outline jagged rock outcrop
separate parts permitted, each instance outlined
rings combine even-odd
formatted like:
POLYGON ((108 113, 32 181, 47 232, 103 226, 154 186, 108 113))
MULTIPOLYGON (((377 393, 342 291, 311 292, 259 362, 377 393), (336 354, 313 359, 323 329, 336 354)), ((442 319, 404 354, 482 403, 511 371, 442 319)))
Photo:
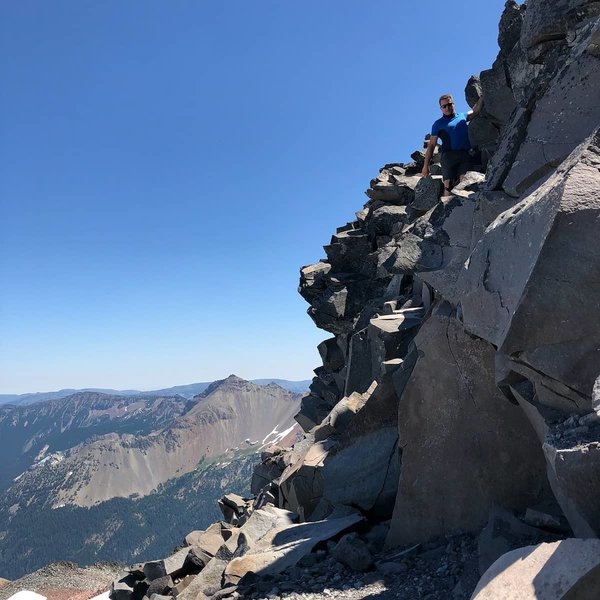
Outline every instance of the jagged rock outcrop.
MULTIPOLYGON (((333 335, 318 347, 322 360, 296 418, 306 435, 293 449, 266 452, 254 479, 254 510, 293 511, 298 522, 252 540, 243 531, 254 517, 229 532, 230 537, 197 578, 193 593, 214 594, 215 572, 233 587, 276 568, 264 554, 284 552, 274 540, 288 540, 293 562, 294 532, 304 527, 311 540, 324 540, 312 527, 327 531, 337 523, 361 524, 362 534, 387 519, 387 548, 424 543, 436 538, 485 529, 480 538, 482 571, 502 548, 513 548, 517 541, 600 536, 600 404, 598 386, 600 371, 600 102, 600 12, 597 2, 571 0, 553 4, 531 0, 524 6, 508 0, 500 23, 499 54, 492 67, 466 83, 466 99, 471 106, 482 96, 485 110, 471 123, 471 139, 478 142, 485 174, 471 173, 449 198, 440 198, 439 167, 426 179, 419 178, 425 154, 416 149, 410 163, 389 163, 370 183, 366 203, 353 221, 339 228, 325 248, 326 258, 301 269, 299 290, 316 325, 333 335)), ((498 559, 478 586, 476 598, 491 598, 512 586, 559 585, 563 597, 575 597, 573 590, 600 595, 597 560, 588 560, 595 541, 565 540, 531 550, 517 550, 498 559), (500 565, 507 565, 506 577, 493 578, 500 565)), ((475 587, 457 575, 455 597, 465 597, 475 587)), ((368 564, 362 540, 353 545, 368 564)))
MULTIPOLYGON (((598 12, 595 3, 569 3, 551 8, 537 2, 524 7, 508 1, 500 23, 500 52, 493 68, 470 80, 465 91, 471 106, 482 95, 485 109, 470 128, 490 154, 486 177, 429 206, 424 180, 414 182, 418 163, 387 165, 371 184, 368 203, 347 228, 353 235, 352 261, 342 262, 335 257, 351 255, 349 242, 336 237, 336 256, 302 270, 300 291, 311 305, 309 313, 320 327, 324 325, 323 305, 334 296, 345 300, 337 304, 336 324, 323 327, 337 336, 328 342, 346 359, 332 369, 326 361, 317 376, 338 374, 337 396, 325 393, 316 380, 297 418, 321 446, 320 483, 299 508, 318 506, 316 491, 325 499, 327 447, 340 435, 329 426, 338 409, 350 403, 353 392, 363 393, 416 351, 419 355, 407 385, 395 390, 390 406, 399 411, 400 483, 389 544, 406 543, 461 529, 482 527, 492 501, 521 512, 547 495, 550 485, 574 530, 587 535, 598 531, 584 494, 594 492, 596 456, 589 444, 595 435, 589 422, 578 452, 562 436, 557 444, 552 432, 575 412, 581 418, 592 411, 592 388, 600 370, 598 263, 600 259, 599 216, 598 83, 598 12), (373 330, 380 319, 411 310, 412 327, 401 328, 382 345, 373 344, 373 330), (586 473, 586 493, 577 493, 574 481, 586 473), (528 387, 517 399, 514 386, 528 387), (318 269, 322 278, 310 277, 318 269)), ((359 505, 358 496, 339 498, 342 504, 359 505)), ((377 426, 385 432, 383 413, 377 426)), ((355 472, 360 481, 360 460, 355 472)))

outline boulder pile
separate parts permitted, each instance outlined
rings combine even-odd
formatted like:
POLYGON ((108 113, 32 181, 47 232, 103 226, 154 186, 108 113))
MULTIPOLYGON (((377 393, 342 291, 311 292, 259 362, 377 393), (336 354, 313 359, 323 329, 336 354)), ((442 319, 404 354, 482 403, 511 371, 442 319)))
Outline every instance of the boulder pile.
MULTIPOLYGON (((469 79, 464 94, 471 107, 482 96, 485 110, 469 124, 471 140, 481 151, 481 167, 444 198, 439 166, 435 163, 428 178, 419 177, 425 155, 420 148, 411 155, 412 163, 387 163, 370 183, 365 206, 332 236, 321 262, 301 268, 299 291, 310 305, 308 312, 317 326, 332 335, 318 346, 322 361, 296 418, 306 435, 290 450, 275 448, 265 452, 253 480, 254 499, 227 497, 220 503, 225 521, 186 537, 186 546, 167 559, 134 567, 113 588, 111 599, 179 597, 183 599, 237 595, 260 580, 297 568, 323 553, 356 572, 373 570, 386 552, 391 556, 416 548, 451 548, 456 535, 477 537, 477 564, 468 568, 481 576, 474 598, 525 598, 544 588, 544 598, 600 598, 600 570, 596 540, 600 535, 600 112, 600 3, 587 0, 568 0, 558 3, 530 0, 524 6, 508 0, 500 21, 499 54, 491 69, 469 79)), ((442 591, 427 598, 468 598, 477 583, 450 569, 442 591)))

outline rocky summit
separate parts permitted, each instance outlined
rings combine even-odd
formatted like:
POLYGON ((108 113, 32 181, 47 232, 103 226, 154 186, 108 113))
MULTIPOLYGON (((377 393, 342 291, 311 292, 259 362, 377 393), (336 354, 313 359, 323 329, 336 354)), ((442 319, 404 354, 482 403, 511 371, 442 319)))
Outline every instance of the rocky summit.
POLYGON ((482 97, 484 109, 469 125, 472 143, 480 149, 480 167, 444 198, 437 155, 428 178, 420 177, 425 152, 418 147, 408 163, 387 163, 369 184, 366 204, 332 236, 321 262, 301 268, 300 292, 316 325, 331 335, 318 346, 322 360, 296 418, 305 436, 291 448, 266 448, 252 480, 252 499, 229 494, 219 502, 224 519, 202 531, 191 532, 177 551, 157 560, 130 566, 110 587, 112 600, 234 598, 360 598, 373 595, 400 599, 593 599, 600 595, 600 420, 600 3, 587 0, 529 0, 525 6, 509 0, 499 21, 499 52, 494 64, 466 82, 465 97, 471 107, 482 97))

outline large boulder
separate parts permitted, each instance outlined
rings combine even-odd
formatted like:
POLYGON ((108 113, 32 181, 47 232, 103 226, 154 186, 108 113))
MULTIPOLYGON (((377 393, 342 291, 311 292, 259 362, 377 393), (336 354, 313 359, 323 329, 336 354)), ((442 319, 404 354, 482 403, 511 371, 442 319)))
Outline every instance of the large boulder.
POLYGON ((523 546, 536 544, 543 542, 555 541, 560 538, 556 533, 550 532, 528 524, 519 519, 510 512, 497 506, 493 506, 486 526, 482 531, 478 539, 479 571, 482 575, 496 560, 509 551, 523 546))
POLYGON ((331 265, 334 272, 343 273, 360 272, 362 264, 371 249, 371 243, 367 234, 361 229, 354 229, 337 233, 332 238, 330 244, 324 247, 327 255, 328 261, 331 265))
POLYGON ((415 188, 415 197, 411 205, 413 209, 424 212, 428 211, 437 205, 443 193, 443 182, 441 176, 428 176, 420 179, 415 188))
POLYGON ((307 519, 315 510, 323 496, 323 480, 321 471, 324 461, 328 454, 330 449, 334 444, 333 440, 328 439, 311 444, 311 438, 307 438, 303 452, 296 461, 285 469, 279 480, 279 498, 281 507, 296 512, 302 520, 307 519))
MULTIPOLYGON (((378 237, 391 235, 395 227, 408 221, 407 206, 400 206, 384 204, 374 209, 370 214, 365 224, 371 240, 375 241, 378 237)), ((419 184, 416 185, 418 190, 419 184)))
POLYGON ((507 553, 497 560, 483 575, 472 596, 472 600, 498 600, 502 598, 525 600, 596 600, 600 595, 600 539, 567 539, 561 541, 520 548, 507 553))
POLYGON ((354 571, 368 571, 374 564, 372 556, 368 546, 364 541, 360 539, 356 533, 351 533, 343 536, 332 551, 332 556, 339 562, 347 566, 354 571))
MULTIPOLYGON (((444 199, 428 212, 415 221, 406 232, 398 236, 391 245, 394 251, 383 265, 391 273, 419 273, 419 278, 429 284, 445 298, 456 305, 459 299, 456 283, 469 253, 475 203, 470 197, 453 196, 444 199)), ((470 196, 467 191, 464 196, 470 196)))
POLYGON ((564 40, 586 21, 596 19, 600 14, 600 7, 596 0, 562 0, 557 2, 549 3, 542 0, 528 0, 520 35, 521 47, 528 52, 531 59, 539 59, 541 52, 535 52, 536 47, 548 43, 564 40))
POLYGON ((374 385, 364 394, 354 393, 342 399, 320 425, 312 430, 315 441, 296 462, 285 470, 279 481, 282 506, 299 513, 304 520, 330 514, 336 506, 355 506, 387 519, 391 515, 396 492, 399 469, 397 418, 396 414, 398 385, 393 381, 396 370, 409 373, 415 360, 408 360, 388 369, 381 385, 374 385))
POLYGON ((472 253, 461 283, 463 291, 461 303, 465 329, 490 342, 507 355, 518 357, 535 369, 569 386, 587 398, 591 410, 591 393, 600 362, 600 241, 598 230, 600 222, 600 181, 598 174, 600 143, 600 134, 596 132, 572 153, 568 160, 544 185, 510 210, 503 213, 490 225, 472 253))
POLYGON ((494 348, 482 340, 473 337, 464 331, 459 321, 439 307, 436 313, 425 322, 415 340, 419 357, 399 404, 399 429, 402 452, 402 469, 388 542, 392 546, 423 542, 433 537, 463 530, 476 531, 485 524, 491 505, 497 503, 514 510, 523 510, 549 494, 545 473, 543 456, 532 429, 519 407, 508 403, 494 383, 494 348))
POLYGON ((371 187, 366 192, 367 196, 373 200, 378 200, 399 206, 408 204, 413 201, 415 193, 414 190, 419 180, 419 176, 396 176, 382 172, 379 178, 373 182, 371 187))
POLYGON ((350 528, 362 520, 360 515, 355 514, 349 516, 321 521, 276 527, 271 529, 243 556, 233 558, 226 567, 224 573, 224 582, 236 585, 247 573, 251 572, 262 576, 279 573, 296 564, 299 560, 313 549, 315 545, 332 537, 350 528))
POLYGON ((301 407, 299 413, 294 418, 305 432, 309 432, 316 426, 321 423, 324 418, 328 415, 333 405, 321 397, 311 394, 306 394, 301 401, 301 407))
POLYGON ((507 122, 516 106, 512 90, 507 79, 503 60, 499 57, 494 63, 492 68, 481 72, 480 77, 481 86, 484 100, 485 111, 495 122, 503 124, 507 122))
POLYGON ((307 312, 318 327, 334 334, 347 334, 352 332, 355 318, 370 300, 383 295, 387 286, 387 282, 373 279, 360 273, 331 273, 331 265, 322 262, 301 269, 301 279, 299 291, 311 305, 307 312))
POLYGON ((499 24, 498 44, 502 54, 508 54, 520 40, 521 31, 525 10, 525 6, 521 6, 514 0, 508 0, 505 5, 505 8, 501 16, 499 24))
POLYGON ((569 521, 575 535, 582 537, 600 537, 600 508, 598 501, 600 494, 600 424, 579 425, 579 420, 552 427, 546 436, 543 447, 548 467, 549 477, 556 497, 569 521))

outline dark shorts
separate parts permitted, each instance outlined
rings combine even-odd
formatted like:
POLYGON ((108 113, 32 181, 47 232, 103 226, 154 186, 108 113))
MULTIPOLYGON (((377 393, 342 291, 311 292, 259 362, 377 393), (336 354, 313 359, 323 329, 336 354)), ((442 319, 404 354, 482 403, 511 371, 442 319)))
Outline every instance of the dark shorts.
POLYGON ((467 150, 455 150, 442 153, 441 158, 441 163, 443 180, 456 180, 462 175, 474 168, 474 161, 473 159, 467 150))

